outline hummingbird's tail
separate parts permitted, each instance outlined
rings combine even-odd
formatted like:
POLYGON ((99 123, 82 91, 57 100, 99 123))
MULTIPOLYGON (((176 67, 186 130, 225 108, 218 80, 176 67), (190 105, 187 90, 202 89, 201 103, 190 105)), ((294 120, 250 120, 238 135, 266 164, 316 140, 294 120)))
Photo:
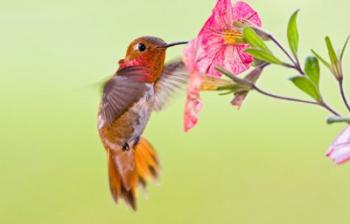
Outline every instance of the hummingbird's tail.
POLYGON ((155 179, 158 177, 159 169, 159 164, 158 160, 157 155, 151 144, 144 138, 140 138, 139 142, 134 149, 130 149, 129 151, 124 151, 119 154, 115 154, 109 153, 108 157, 108 166, 109 184, 111 193, 115 202, 118 202, 118 199, 121 198, 136 211, 136 190, 139 185, 146 187, 147 181, 151 178, 155 179))

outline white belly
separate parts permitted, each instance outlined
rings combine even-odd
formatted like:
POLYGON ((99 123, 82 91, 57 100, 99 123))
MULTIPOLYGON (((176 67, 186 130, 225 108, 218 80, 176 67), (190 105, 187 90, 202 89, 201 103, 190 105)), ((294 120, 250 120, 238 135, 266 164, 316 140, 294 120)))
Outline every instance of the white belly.
POLYGON ((154 92, 153 85, 150 84, 148 89, 144 96, 134 105, 130 108, 130 112, 138 114, 138 116, 133 126, 134 130, 133 134, 128 141, 130 145, 134 143, 134 141, 138 139, 137 138, 141 136, 147 124, 152 111, 152 104, 154 97, 154 92))

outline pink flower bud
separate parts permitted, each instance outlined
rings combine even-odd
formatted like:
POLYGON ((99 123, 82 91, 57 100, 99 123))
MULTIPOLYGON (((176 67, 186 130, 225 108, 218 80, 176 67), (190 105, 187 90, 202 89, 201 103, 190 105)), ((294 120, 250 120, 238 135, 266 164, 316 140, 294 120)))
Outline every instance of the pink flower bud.
POLYGON ((348 126, 335 140, 331 145, 326 155, 338 165, 346 163, 350 158, 350 126, 348 126))

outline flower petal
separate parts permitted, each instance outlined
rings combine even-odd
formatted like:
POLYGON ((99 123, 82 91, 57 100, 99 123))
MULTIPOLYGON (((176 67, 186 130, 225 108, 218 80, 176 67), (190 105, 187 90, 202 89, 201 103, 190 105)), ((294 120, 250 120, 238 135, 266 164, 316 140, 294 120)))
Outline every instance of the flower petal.
POLYGON ((185 106, 184 115, 184 129, 186 133, 188 131, 195 126, 198 120, 198 115, 201 110, 202 106, 202 104, 200 100, 200 89, 203 79, 202 75, 197 72, 195 72, 190 74, 189 83, 187 93, 187 98, 185 106))
POLYGON ((258 14, 251 6, 244 2, 240 1, 238 1, 233 7, 233 17, 234 21, 245 21, 251 23, 251 24, 256 26, 261 27, 261 22, 260 18, 258 14))
MULTIPOLYGON (((230 46, 225 46, 216 52, 215 51, 215 56, 205 72, 210 76, 218 78, 221 77, 221 73, 216 70, 216 66, 223 67, 231 72, 236 75, 240 74, 248 69, 253 61, 253 57, 244 52, 246 45, 238 45, 234 46, 228 45, 230 46)), ((202 60, 198 65, 200 68, 201 72, 203 72, 203 68, 206 68, 205 63, 208 63, 209 57, 202 60)))
MULTIPOLYGON (((249 22, 257 26, 261 25, 260 19, 257 13, 247 4, 243 2, 239 2, 232 4, 231 0, 218 0, 212 11, 212 13, 199 33, 196 39, 190 42, 185 49, 183 53, 183 60, 187 67, 190 75, 187 93, 187 100, 184 113, 184 127, 186 132, 197 123, 198 114, 202 106, 199 95, 200 87, 203 80, 203 74, 213 77, 218 78, 222 75, 216 70, 216 66, 220 66, 225 68, 234 74, 239 74, 247 70, 253 61, 252 57, 243 51, 249 46, 242 42, 240 31, 234 25, 234 21, 242 21, 249 22)), ((240 104, 243 97, 237 102, 240 104)))
POLYGON ((350 126, 346 127, 331 145, 326 155, 331 159, 337 164, 342 164, 350 160, 350 126))
POLYGON ((242 44, 243 45, 239 45, 231 46, 227 47, 224 57, 224 62, 223 66, 231 71, 232 73, 237 75, 247 70, 250 66, 253 61, 253 57, 248 54, 244 52, 248 45, 242 44))
POLYGON ((343 164, 350 160, 350 143, 346 144, 342 144, 330 149, 328 153, 327 152, 327 157, 328 157, 332 160, 338 165, 343 164))
POLYGON ((196 60, 198 52, 197 53, 198 44, 197 40, 194 39, 187 44, 183 51, 183 61, 185 64, 190 73, 192 73, 197 70, 197 64, 196 60))
POLYGON ((246 91, 236 94, 234 98, 231 102, 231 104, 239 109, 240 109, 241 106, 246 97, 247 97, 248 91, 246 91))
POLYGON ((187 91, 187 98, 185 106, 184 115, 184 129, 186 132, 195 126, 198 120, 198 115, 202 107, 202 104, 200 100, 200 95, 199 91, 203 80, 203 76, 198 72, 197 63, 197 56, 200 51, 198 48, 198 42, 195 38, 187 45, 183 52, 183 60, 190 73, 189 81, 187 91))
POLYGON ((222 54, 222 52, 224 49, 223 38, 218 36, 212 35, 213 36, 208 35, 208 38, 206 37, 200 36, 199 40, 200 44, 200 48, 201 48, 203 53, 199 54, 198 55, 198 59, 197 63, 198 71, 204 74, 209 73, 207 74, 214 77, 218 77, 222 76, 214 69, 209 68, 212 66, 215 68, 215 61, 219 59, 218 58, 222 60, 222 55, 221 57, 218 55, 222 54), (203 38, 207 38, 207 39, 203 39, 203 38))
POLYGON ((199 44, 203 50, 203 54, 199 56, 198 64, 198 68, 201 73, 207 73, 209 69, 209 75, 216 77, 220 77, 221 75, 214 68, 214 72, 212 74, 213 69, 210 69, 210 65, 212 65, 217 56, 218 52, 221 51, 224 44, 223 34, 224 30, 233 29, 233 6, 230 0, 218 0, 215 6, 212 11, 212 15, 208 19, 202 28, 198 35, 199 44))
POLYGON ((202 29, 208 29, 213 30, 213 29, 217 30, 221 30, 225 28, 232 27, 233 25, 232 21, 234 20, 233 10, 233 6, 231 0, 218 0, 215 6, 212 11, 212 14, 207 21, 202 29))
POLYGON ((332 144, 331 147, 333 147, 337 145, 347 143, 345 142, 350 142, 350 126, 349 126, 343 130, 338 136, 332 144))
POLYGON ((234 74, 239 74, 247 70, 254 59, 244 51, 249 45, 242 43, 226 44, 224 38, 225 32, 236 29, 234 26, 234 22, 243 20, 258 26, 262 25, 257 12, 252 9, 247 3, 239 2, 233 5, 230 0, 219 0, 213 10, 212 14, 201 30, 197 38, 198 40, 198 49, 201 49, 201 53, 198 54, 198 59, 197 64, 199 72, 206 73, 210 76, 218 78, 222 75, 216 70, 215 66, 221 66, 227 69, 234 74))
POLYGON ((199 98, 187 98, 184 114, 184 131, 187 132, 191 129, 197 124, 198 120, 198 115, 202 108, 202 104, 199 98))

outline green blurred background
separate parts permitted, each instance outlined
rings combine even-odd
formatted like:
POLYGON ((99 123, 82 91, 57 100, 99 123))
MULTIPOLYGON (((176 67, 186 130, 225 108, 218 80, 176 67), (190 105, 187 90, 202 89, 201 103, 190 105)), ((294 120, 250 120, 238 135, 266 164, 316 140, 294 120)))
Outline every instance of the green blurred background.
MULTIPOLYGON (((0 223, 29 224, 52 223, 143 223, 201 223, 271 223, 275 224, 316 223, 349 223, 349 212, 350 166, 337 167, 324 156, 327 147, 343 127, 339 125, 327 126, 324 121, 328 113, 316 107, 275 101, 256 94, 251 94, 239 112, 229 105, 230 97, 221 97, 214 93, 203 94, 204 106, 198 126, 188 134, 182 132, 182 115, 184 95, 179 96, 161 113, 154 114, 145 134, 158 150, 162 164, 162 172, 159 184, 151 184, 147 193, 139 192, 138 213, 133 212, 123 204, 115 205, 110 196, 107 180, 106 158, 96 130, 96 116, 99 99, 98 83, 111 75, 117 68, 117 60, 123 57, 128 43, 134 38, 146 34, 159 36, 168 41, 188 40, 194 37, 210 13, 214 0, 197 0, 81 1, 44 1, 40 0, 22 1, 0 1, 0 41, 0 96, 1 108, 0 125, 0 223)), ((267 0, 254 1, 249 1, 260 13, 265 27, 286 43, 285 31, 289 16, 294 10, 301 8, 300 20, 301 44, 303 57, 308 54, 310 48, 315 48, 324 54, 323 37, 327 34, 332 36, 336 45, 340 46, 349 33, 350 5, 349 0, 297 0, 289 1, 267 0)), ((286 80, 294 73, 280 68, 269 68, 259 84, 267 89, 287 95, 304 96, 286 80)), ((322 85, 327 100, 340 109, 337 87, 330 74, 323 69, 322 85)), ((168 59, 179 56, 181 51, 180 47, 169 50, 168 59)), ((350 74, 350 66, 348 62, 344 69, 350 74)), ((349 52, 344 61, 350 62, 349 52)), ((348 78, 345 84, 350 87, 348 78)))

